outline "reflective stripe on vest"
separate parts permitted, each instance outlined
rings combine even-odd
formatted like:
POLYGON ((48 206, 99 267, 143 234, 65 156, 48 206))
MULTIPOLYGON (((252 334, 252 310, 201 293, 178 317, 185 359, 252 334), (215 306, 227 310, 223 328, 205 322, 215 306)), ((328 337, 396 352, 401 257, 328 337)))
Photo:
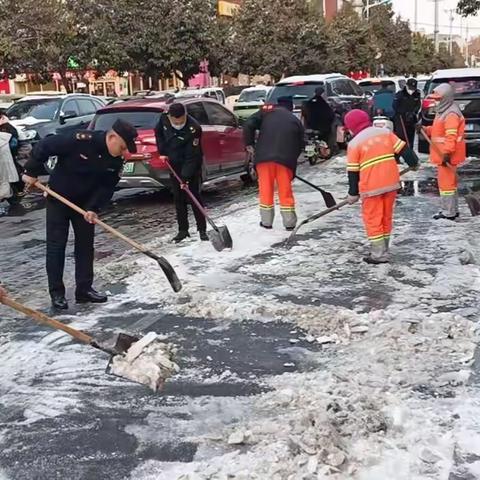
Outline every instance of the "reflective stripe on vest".
MULTIPOLYGON (((435 143, 445 143, 446 139, 445 137, 432 137, 432 141, 435 143)), ((462 141, 463 141, 463 136, 458 136, 456 142, 457 140, 457 144, 458 143, 462 141)), ((456 131, 455 133, 457 133, 456 131)))

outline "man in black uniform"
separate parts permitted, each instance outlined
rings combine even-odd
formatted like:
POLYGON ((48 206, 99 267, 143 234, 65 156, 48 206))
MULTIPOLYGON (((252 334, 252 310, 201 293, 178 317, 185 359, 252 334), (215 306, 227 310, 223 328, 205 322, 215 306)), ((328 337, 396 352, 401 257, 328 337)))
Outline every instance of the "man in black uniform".
POLYGON ((418 115, 421 109, 422 100, 421 99, 421 94, 417 87, 418 84, 415 78, 408 79, 405 87, 396 94, 393 106, 395 113, 394 121, 395 133, 399 138, 407 142, 409 147, 413 149, 416 130, 416 125, 418 121, 418 115))
MULTIPOLYGON (((200 191, 203 154, 201 144, 201 127, 195 119, 188 115, 184 105, 180 103, 171 103, 167 113, 162 114, 155 130, 157 144, 160 155, 167 156, 174 170, 187 185, 189 189, 202 205, 200 191)), ((188 206, 189 198, 173 175, 170 175, 177 216, 178 228, 178 234, 172 239, 176 244, 189 237, 188 206)), ((192 203, 192 207, 201 241, 209 241, 206 232, 206 219, 200 210, 192 203)))
POLYGON ((84 217, 54 198, 47 197, 47 220, 46 224, 47 252, 46 263, 50 294, 54 308, 68 309, 63 278, 66 245, 68 237, 69 226, 71 222, 75 235, 75 258, 76 298, 77 303, 102 303, 107 301, 107 297, 95 291, 92 287, 93 280, 94 242, 94 225, 97 218, 97 212, 108 203, 112 196, 123 166, 123 156, 127 149, 132 153, 136 152, 135 139, 137 135, 135 128, 125 121, 117 120, 110 131, 82 131, 70 134, 49 136, 40 141, 33 150, 32 157, 25 166, 25 174, 22 180, 28 185, 33 185, 37 180, 37 176, 45 173, 44 165, 50 157, 58 158, 49 180, 50 188, 87 211, 84 217))

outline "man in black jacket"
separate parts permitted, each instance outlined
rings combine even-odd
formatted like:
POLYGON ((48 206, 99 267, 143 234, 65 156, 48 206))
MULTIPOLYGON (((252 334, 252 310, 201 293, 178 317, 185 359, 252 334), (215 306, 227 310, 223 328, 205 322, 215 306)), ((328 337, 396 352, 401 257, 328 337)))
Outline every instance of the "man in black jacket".
MULTIPOLYGON (((157 145, 160 155, 167 156, 174 170, 187 185, 192 194, 202 203, 200 192, 203 157, 201 142, 202 129, 196 120, 187 114, 185 107, 182 103, 171 103, 167 113, 162 114, 155 130, 157 145)), ((189 237, 188 207, 189 199, 174 175, 170 175, 171 184, 175 203, 178 226, 178 233, 173 239, 174 243, 178 243, 189 237)), ((209 241, 206 232, 206 219, 200 210, 192 203, 192 207, 201 241, 209 241)))
POLYGON ((304 147, 304 129, 300 120, 292 113, 293 105, 291 97, 280 97, 277 105, 266 105, 247 120, 244 126, 244 137, 247 148, 251 153, 255 152, 255 164, 259 180, 259 186, 261 227, 268 229, 272 228, 274 217, 274 189, 277 184, 283 223, 286 230, 293 230, 296 225, 295 201, 291 184, 295 176, 297 161, 304 147), (255 144, 256 132, 259 131, 258 138, 255 144))
POLYGON ((46 230, 47 252, 46 264, 52 307, 59 309, 68 309, 63 280, 65 252, 71 222, 75 235, 75 257, 76 299, 77 303, 102 303, 107 301, 107 297, 95 291, 92 287, 94 273, 93 269, 94 253, 94 225, 97 218, 97 212, 108 203, 120 178, 120 173, 123 167, 123 156, 127 149, 132 153, 136 152, 135 140, 137 133, 133 126, 121 120, 117 120, 110 131, 82 131, 70 134, 48 136, 37 143, 30 159, 25 166, 25 173, 22 180, 29 186, 34 185, 39 175, 45 174, 44 165, 52 157, 56 157, 56 163, 49 180, 50 188, 87 211, 84 217, 56 199, 48 197, 46 210, 47 216, 46 230))
POLYGON ((407 82, 406 86, 396 94, 393 106, 395 112, 394 121, 395 133, 398 137, 407 142, 410 148, 414 148, 415 133, 418 120, 418 114, 421 108, 421 94, 417 87, 417 80, 411 77, 407 82))

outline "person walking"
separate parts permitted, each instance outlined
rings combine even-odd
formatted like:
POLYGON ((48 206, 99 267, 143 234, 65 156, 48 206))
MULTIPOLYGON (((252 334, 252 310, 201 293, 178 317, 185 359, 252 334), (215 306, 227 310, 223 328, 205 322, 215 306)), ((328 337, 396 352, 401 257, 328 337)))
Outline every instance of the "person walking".
POLYGON ((437 220, 441 219, 454 220, 459 217, 458 202, 458 186, 457 167, 466 160, 465 126, 465 119, 460 109, 454 100, 455 92, 453 87, 447 83, 443 83, 434 89, 429 98, 437 101, 436 114, 432 126, 424 128, 426 133, 430 138, 434 146, 430 148, 430 162, 437 167, 437 175, 440 197, 441 211, 432 218, 437 220))
POLYGON ((81 131, 69 134, 48 136, 38 142, 34 148, 31 159, 26 163, 23 179, 27 186, 33 186, 37 181, 37 177, 45 173, 44 166, 50 157, 58 157, 49 181, 50 188, 85 210, 85 216, 81 215, 54 198, 47 197, 46 210, 46 236, 47 250, 46 261, 49 289, 53 307, 57 309, 68 309, 63 280, 66 247, 70 223, 73 228, 75 236, 75 269, 76 289, 75 296, 77 303, 102 303, 107 301, 107 297, 94 290, 92 286, 94 277, 94 225, 97 218, 97 212, 108 203, 120 178, 123 165, 123 156, 126 151, 136 152, 135 139, 138 133, 133 126, 123 120, 117 120, 109 132, 95 131, 81 131))
POLYGON ((365 229, 371 245, 370 254, 363 260, 369 264, 380 264, 389 262, 389 255, 390 239, 393 227, 393 215, 397 192, 400 187, 400 178, 397 163, 397 157, 401 156, 412 169, 416 169, 419 161, 415 153, 400 139, 392 132, 383 128, 373 127, 369 115, 364 111, 355 109, 346 114, 344 121, 346 128, 352 133, 353 139, 349 142, 347 154, 347 168, 349 184, 348 199, 349 203, 353 204, 362 199, 362 213, 365 229))
POLYGON ((393 109, 395 113, 394 118, 394 122, 395 134, 404 141, 413 149, 414 146, 416 127, 418 120, 418 115, 421 109, 421 94, 417 87, 417 80, 413 78, 409 78, 404 88, 396 94, 393 104, 393 109))
POLYGON ((275 185, 277 186, 280 205, 280 210, 284 227, 289 231, 295 228, 297 221, 294 195, 292 189, 292 182, 295 176, 298 159, 304 148, 304 128, 300 120, 292 113, 293 103, 290 97, 280 97, 277 105, 266 105, 248 119, 244 126, 244 139, 248 151, 254 155, 254 163, 258 174, 260 209, 260 226, 266 229, 272 229, 275 212, 274 207, 274 197, 275 185), (259 132, 256 140, 257 131, 259 132))
POLYGON ((378 115, 385 116, 391 120, 393 119, 395 113, 393 107, 395 96, 393 89, 394 89, 390 82, 386 81, 381 81, 381 88, 374 94, 373 101, 373 115, 374 117, 378 115))
MULTIPOLYGON (((188 115, 185 107, 182 103, 176 102, 170 105, 167 113, 163 113, 155 129, 155 133, 158 151, 161 156, 166 156, 174 170, 187 185, 193 195, 203 205, 200 193, 202 178, 203 153, 201 144, 202 130, 200 124, 192 117, 188 115)), ((171 173, 170 181, 175 204, 178 227, 178 234, 173 238, 173 242, 178 243, 189 237, 188 206, 190 199, 176 178, 171 173)), ((206 220, 204 214, 192 203, 193 210, 200 239, 204 241, 208 241, 206 220)))

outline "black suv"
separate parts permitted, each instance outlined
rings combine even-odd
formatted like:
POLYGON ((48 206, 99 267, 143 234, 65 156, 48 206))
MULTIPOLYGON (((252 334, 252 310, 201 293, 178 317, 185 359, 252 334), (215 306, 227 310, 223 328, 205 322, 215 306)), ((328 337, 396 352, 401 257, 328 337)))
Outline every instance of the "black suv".
POLYGON ((20 158, 28 157, 32 147, 37 141, 49 135, 69 132, 87 128, 98 109, 104 106, 104 102, 99 98, 85 94, 55 94, 40 95, 28 95, 19 100, 9 107, 6 114, 19 133, 20 147, 19 154, 20 158))
MULTIPOLYGON (((474 153, 478 154, 480 150, 480 68, 465 68, 461 69, 452 69, 436 71, 425 87, 425 98, 422 105, 421 120, 423 126, 431 126, 435 116, 435 110, 436 102, 427 96, 439 85, 443 83, 449 83, 455 88, 455 101, 464 115, 466 123, 465 132, 465 138, 468 154, 474 153)), ((429 153, 429 145, 420 134, 418 150, 422 153, 429 153)))
POLYGON ((325 95, 328 102, 336 113, 342 116, 348 111, 352 109, 361 109, 368 112, 370 108, 370 104, 369 100, 357 83, 346 76, 334 73, 335 74, 295 76, 286 78, 277 83, 267 96, 266 103, 277 103, 279 97, 291 97, 294 103, 294 111, 299 117, 303 102, 313 98, 317 87, 322 86, 325 90, 325 95))

